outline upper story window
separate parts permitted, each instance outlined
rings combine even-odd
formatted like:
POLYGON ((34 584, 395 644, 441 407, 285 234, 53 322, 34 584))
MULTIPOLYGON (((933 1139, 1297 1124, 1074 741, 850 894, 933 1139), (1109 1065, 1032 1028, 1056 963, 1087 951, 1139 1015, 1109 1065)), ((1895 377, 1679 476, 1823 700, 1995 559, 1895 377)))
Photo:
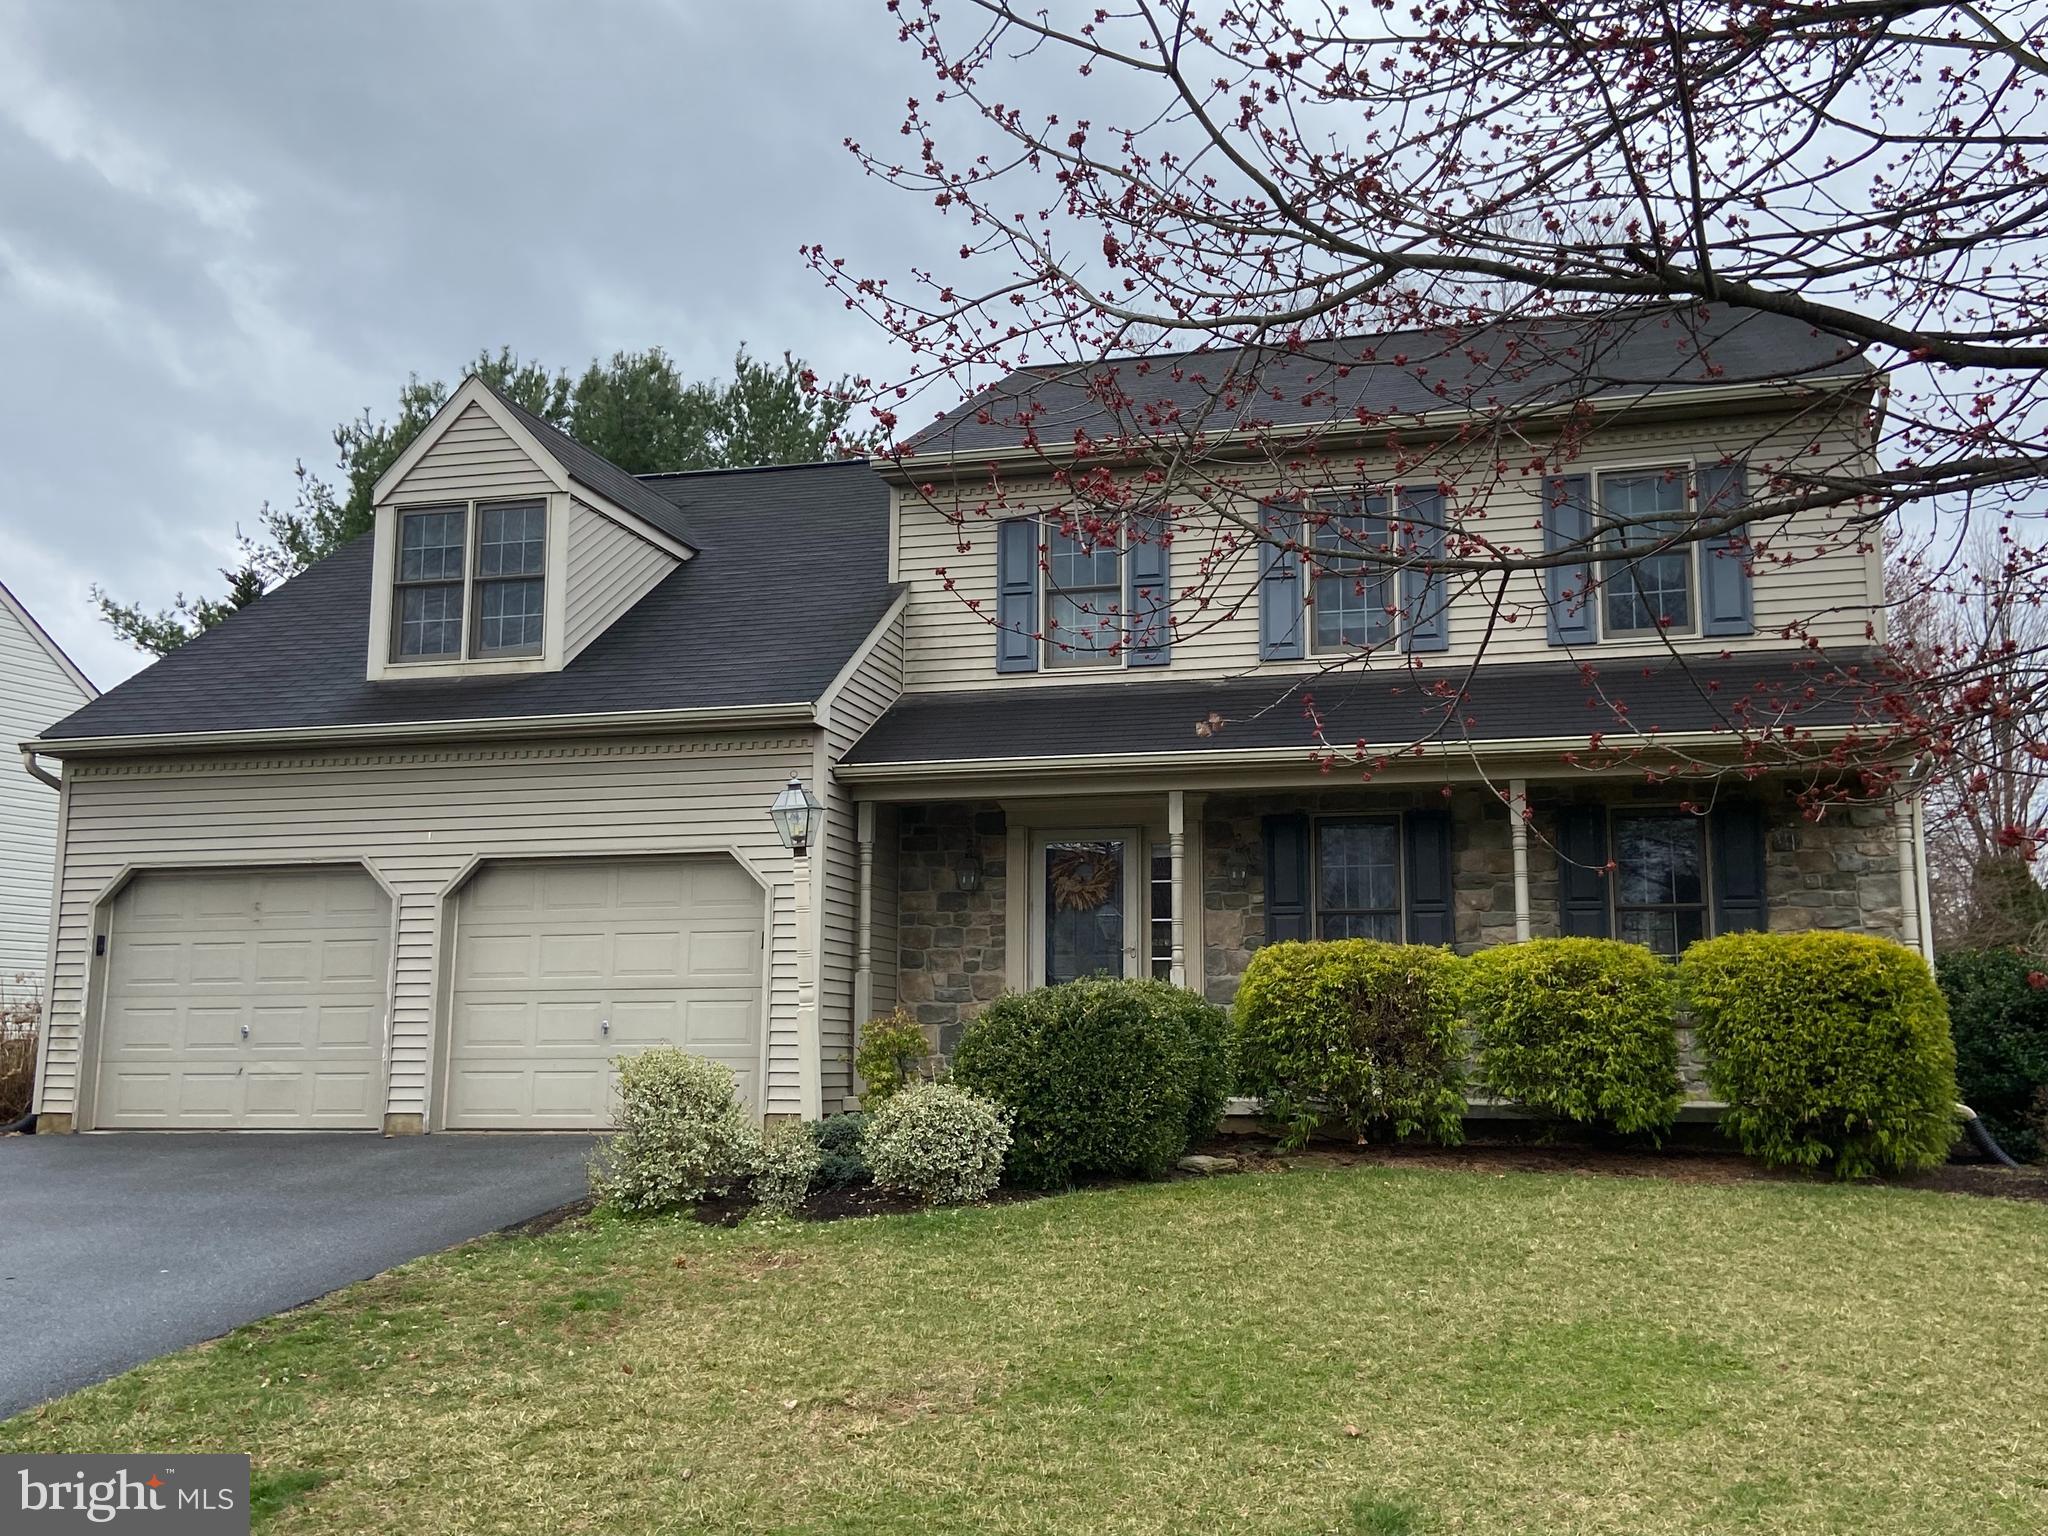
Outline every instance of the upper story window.
POLYGON ((1357 509, 1315 518, 1310 533, 1316 568, 1312 594, 1313 619, 1312 646, 1316 652, 1348 651, 1384 645, 1392 634, 1393 576, 1389 566, 1360 556, 1381 551, 1388 547, 1387 499, 1383 494, 1354 498, 1349 504, 1357 509))
POLYGON ((1122 623, 1122 553, 1114 542, 1092 540, 1084 533, 1070 533, 1049 522, 1046 528, 1047 585, 1044 602, 1045 665, 1050 668, 1118 666, 1122 623))
POLYGON ((511 502, 477 502, 401 510, 398 516, 398 548, 394 583, 392 656, 401 661, 537 656, 543 649, 545 604, 546 502, 537 499, 511 502))
MULTIPOLYGON (((1658 552, 1602 562, 1603 628, 1610 635, 1687 631, 1693 627, 1693 544, 1682 543, 1658 552)), ((1599 489, 1602 520, 1609 527, 1605 543, 1616 550, 1649 550, 1686 529, 1688 477, 1684 468, 1673 468, 1600 476, 1599 489)))

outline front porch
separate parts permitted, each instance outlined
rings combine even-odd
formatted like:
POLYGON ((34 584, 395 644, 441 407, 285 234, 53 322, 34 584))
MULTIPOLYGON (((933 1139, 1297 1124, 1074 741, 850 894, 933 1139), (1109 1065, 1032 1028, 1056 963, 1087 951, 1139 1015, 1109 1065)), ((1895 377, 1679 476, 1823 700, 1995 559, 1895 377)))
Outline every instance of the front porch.
POLYGON ((947 795, 862 800, 857 823, 862 907, 855 959, 855 1015, 861 1021, 901 1006, 924 1027, 937 1053, 949 1056, 967 1022, 1001 993, 1100 972, 1171 980, 1228 1007, 1255 949, 1275 939, 1358 936, 1452 945, 1462 952, 1520 939, 1566 934, 1623 936, 1673 954, 1694 938, 1737 928, 1863 930, 1925 948, 1925 894, 1912 801, 1840 809, 1809 822, 1779 782, 1685 789, 1579 775, 1568 778, 1420 783, 1378 789, 1293 785, 1172 787, 1144 793, 947 795))

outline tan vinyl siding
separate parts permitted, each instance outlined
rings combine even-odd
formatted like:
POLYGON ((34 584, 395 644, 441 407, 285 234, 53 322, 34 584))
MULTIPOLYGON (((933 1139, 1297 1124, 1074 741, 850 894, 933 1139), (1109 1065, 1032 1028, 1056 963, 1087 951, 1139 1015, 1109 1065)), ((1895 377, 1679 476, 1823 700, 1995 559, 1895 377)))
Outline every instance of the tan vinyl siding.
POLYGON ((397 906, 388 1113, 438 1114, 435 1058, 443 896, 475 858, 731 851, 773 885, 765 1103, 770 1114, 800 1110, 794 905, 789 857, 776 839, 765 809, 790 773, 812 771, 817 732, 806 730, 416 750, 366 750, 121 762, 79 761, 71 778, 50 1045, 40 1107, 55 1113, 76 1107, 95 903, 125 867, 283 863, 363 858, 394 893, 397 906))
POLYGON ((0 733, 4 733, 5 761, 0 763, 0 989, 11 991, 16 973, 40 977, 46 965, 52 876, 59 810, 59 791, 24 772, 13 748, 89 702, 89 696, 8 603, 0 599, 0 733))
POLYGON ((841 681, 829 699, 829 723, 824 742, 825 770, 817 774, 828 816, 819 873, 823 883, 820 984, 821 1084, 823 1107, 828 1113, 838 1109, 852 1090, 851 1059, 858 1020, 853 1019, 854 976, 857 960, 859 905, 859 870, 855 805, 850 794, 829 770, 901 693, 904 659, 902 614, 889 620, 878 642, 841 681))
POLYGON ((384 499, 413 502, 444 496, 454 499, 544 494, 557 488, 550 477, 480 405, 471 403, 384 499))
MULTIPOLYGON (((1260 662, 1256 551, 1246 541, 1206 579, 1195 574, 1197 561, 1218 548, 1215 530, 1197 527, 1175 538, 1172 581, 1177 591, 1198 584, 1209 605, 1176 597, 1179 631, 1169 668, 1128 671, 1121 667, 1055 668, 998 677, 994 663, 995 526, 973 511, 983 494, 970 486, 959 494, 967 519, 960 527, 909 492, 899 493, 896 576, 914 591, 907 621, 907 690, 1061 686, 1132 679, 1159 680, 1310 671, 1328 663, 1328 655, 1290 664, 1260 662)), ((1840 512, 1813 512, 1769 530, 1774 551, 1800 556, 1797 564, 1759 568, 1754 581, 1755 634, 1731 643, 1749 649, 1803 644, 1784 632, 1801 624, 1826 645, 1861 646, 1880 603, 1879 556, 1842 533, 1840 512)), ((1658 636, 1632 636, 1570 651, 1547 644, 1540 577, 1522 572, 1511 581, 1503 611, 1517 616, 1486 634, 1492 582, 1453 590, 1449 651, 1429 655, 1431 665, 1469 662, 1484 645, 1487 660, 1504 662, 1663 653, 1665 642, 1658 636)), ((1816 437, 1810 425, 1789 430, 1766 419, 1741 418, 1682 427, 1605 431, 1569 469, 1593 473, 1743 452, 1758 463, 1802 449, 1816 437)), ((1484 526, 1503 542, 1540 548, 1540 476, 1516 474, 1493 486, 1488 473, 1447 478, 1466 487, 1454 500, 1469 522, 1476 506, 1486 510, 1484 526)), ((1860 449, 1844 429, 1822 434, 1819 455, 1798 454, 1804 465, 1854 460, 1860 449)), ((1051 485, 1018 483, 1007 492, 1013 513, 1060 501, 1051 485)), ((1679 649, 1718 654, 1730 640, 1687 636, 1672 639, 1679 649)), ((1405 660, 1383 650, 1374 663, 1401 666, 1405 660)))
POLYGON ((568 525, 564 666, 680 564, 674 556, 580 502, 572 502, 568 525))

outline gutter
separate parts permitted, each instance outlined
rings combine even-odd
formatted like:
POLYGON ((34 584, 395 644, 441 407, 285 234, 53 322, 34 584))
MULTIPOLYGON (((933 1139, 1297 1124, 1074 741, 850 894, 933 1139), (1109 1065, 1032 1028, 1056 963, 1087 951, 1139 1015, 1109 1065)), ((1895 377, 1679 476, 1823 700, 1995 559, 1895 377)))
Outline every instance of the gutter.
POLYGON ((26 761, 36 753, 57 757, 169 751, 195 751, 255 747, 491 739, 648 729, 712 730, 726 728, 810 727, 816 723, 816 704, 806 701, 735 707, 723 706, 673 710, 596 712, 588 714, 512 717, 206 732, 177 732, 31 740, 20 747, 26 761))
MULTIPOLYGON (((1103 770, 1276 767, 1317 768, 1318 749, 1307 744, 1285 747, 1102 753, 993 758, 839 763, 834 774, 848 781, 884 782, 937 777, 977 778, 1004 775, 1103 770)), ((1412 743, 1368 746, 1364 753, 1419 764, 1472 757, 1554 756, 1561 750, 1584 750, 1583 736, 1435 742, 1421 757, 1414 753, 1412 743)), ((1617 742, 1610 736, 1605 750, 1671 749, 1686 750, 1728 746, 1732 734, 1726 730, 1663 734, 1617 742)), ((1856 730, 1850 726, 1816 727, 1809 734, 1816 739, 1830 739, 1856 730)), ((1336 754, 1347 763, 1356 749, 1347 746, 1336 754)))

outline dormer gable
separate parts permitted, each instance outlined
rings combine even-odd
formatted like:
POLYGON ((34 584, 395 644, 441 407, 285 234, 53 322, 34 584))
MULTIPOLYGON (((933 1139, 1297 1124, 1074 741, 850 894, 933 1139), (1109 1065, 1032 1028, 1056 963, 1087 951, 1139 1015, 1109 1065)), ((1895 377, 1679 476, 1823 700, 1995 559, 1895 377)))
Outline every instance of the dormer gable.
POLYGON ((679 512, 656 492, 471 376, 374 486, 373 584, 367 670, 370 681, 558 671, 695 552, 683 537, 679 512))

